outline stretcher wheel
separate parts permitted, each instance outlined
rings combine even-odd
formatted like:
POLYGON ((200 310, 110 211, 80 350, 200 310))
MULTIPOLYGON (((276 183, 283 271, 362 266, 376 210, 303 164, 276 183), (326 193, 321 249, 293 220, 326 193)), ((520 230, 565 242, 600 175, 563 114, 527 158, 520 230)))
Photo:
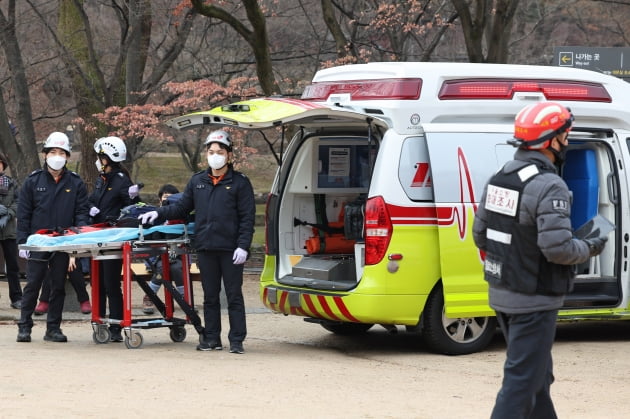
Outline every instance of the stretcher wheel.
POLYGON ((173 342, 182 342, 185 340, 187 332, 186 331, 185 327, 181 326, 175 326, 170 328, 170 337, 173 342))
POLYGON ((141 334, 141 333, 133 331, 129 334, 125 336, 125 344, 128 349, 137 349, 141 347, 143 343, 143 338, 141 334))
POLYGON ((93 341, 98 344, 102 344, 109 343, 110 341, 111 335, 108 327, 106 326, 98 326, 94 329, 93 336, 93 341))

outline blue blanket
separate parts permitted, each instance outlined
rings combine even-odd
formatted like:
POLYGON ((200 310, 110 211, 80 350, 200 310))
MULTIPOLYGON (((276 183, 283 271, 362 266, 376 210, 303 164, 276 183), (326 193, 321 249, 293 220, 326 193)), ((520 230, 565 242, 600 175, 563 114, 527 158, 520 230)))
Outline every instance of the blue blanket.
MULTIPOLYGON (((101 230, 64 236, 53 236, 38 234, 30 235, 27 240, 26 245, 30 246, 51 247, 70 245, 93 244, 130 241, 139 239, 139 235, 140 229, 135 227, 118 228, 113 227, 111 228, 105 228, 101 230)), ((184 235, 184 224, 174 224, 172 225, 158 225, 147 229, 143 229, 143 235, 146 236, 152 233, 158 232, 167 234, 184 235)), ((194 222, 187 225, 188 234, 192 234, 194 230, 194 222)))

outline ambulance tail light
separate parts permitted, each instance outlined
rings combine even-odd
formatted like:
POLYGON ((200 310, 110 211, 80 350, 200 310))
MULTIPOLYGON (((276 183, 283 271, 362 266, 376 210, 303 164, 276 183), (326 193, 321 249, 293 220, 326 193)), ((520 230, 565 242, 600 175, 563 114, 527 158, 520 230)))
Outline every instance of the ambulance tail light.
POLYGON ((390 217, 384 201, 381 196, 377 196, 368 199, 366 203, 365 212, 365 265, 373 265, 378 263, 384 258, 391 239, 393 229, 390 217))
POLYGON ((302 100, 325 101, 332 95, 339 94, 349 94, 351 100, 417 100, 420 96, 422 84, 422 80, 418 78, 406 78, 404 79, 396 78, 394 79, 354 80, 327 82, 315 82, 305 88, 301 98, 302 100))
POLYGON ((543 94, 547 100, 568 101, 612 102, 612 99, 603 85, 596 83, 572 81, 550 80, 545 81, 533 80, 481 79, 460 79, 445 81, 442 86, 438 96, 440 100, 482 100, 486 99, 505 100, 511 100, 515 93, 526 92, 538 92, 543 94))

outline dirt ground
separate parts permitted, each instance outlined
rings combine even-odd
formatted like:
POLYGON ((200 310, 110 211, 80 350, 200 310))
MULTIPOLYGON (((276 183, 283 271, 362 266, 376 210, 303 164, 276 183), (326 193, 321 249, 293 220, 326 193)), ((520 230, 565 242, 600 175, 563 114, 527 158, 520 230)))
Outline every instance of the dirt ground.
MULTIPOLYGON (((391 334, 378 326, 362 337, 338 337, 300 319, 270 313, 259 303, 256 277, 246 278, 244 287, 248 310, 248 335, 243 356, 226 351, 196 352, 197 335, 191 326, 187 326, 188 337, 181 343, 171 342, 166 328, 143 329, 144 346, 139 349, 127 349, 123 343, 94 344, 88 315, 68 312, 62 328, 69 339, 68 343, 52 343, 41 340, 46 326, 40 319, 33 330, 33 343, 15 343, 17 311, 8 308, 6 282, 0 282, 0 352, 2 359, 0 370, 0 416, 4 418, 76 417, 89 418, 139 417, 170 418, 176 417, 265 418, 487 418, 500 385, 505 348, 499 334, 486 351, 468 356, 450 357, 428 353, 416 335, 404 333, 391 334)), ((630 397, 628 390, 630 323, 562 324, 554 350, 556 381, 551 390, 560 418, 624 418, 630 415, 630 397)), ((228 319, 223 315, 223 341, 227 342, 228 319)), ((135 292, 134 307, 139 308, 140 292, 135 292)))

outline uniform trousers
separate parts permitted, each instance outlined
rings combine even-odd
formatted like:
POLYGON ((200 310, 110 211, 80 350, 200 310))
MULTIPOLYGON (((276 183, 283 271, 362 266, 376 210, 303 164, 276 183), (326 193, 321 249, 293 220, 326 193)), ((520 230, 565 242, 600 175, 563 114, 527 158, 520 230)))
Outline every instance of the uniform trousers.
POLYGON ((16 239, 6 239, 4 240, 0 240, 0 245, 2 248, 6 269, 6 275, 8 283, 10 301, 14 303, 21 300, 23 292, 20 284, 18 258, 18 248, 16 239))
MULTIPOLYGON (((109 303, 109 319, 123 320, 123 298, 121 285, 122 277, 122 259, 108 259, 100 261, 99 296, 100 317, 105 317, 106 307, 106 297, 109 303)), ((113 329, 120 329, 121 326, 112 324, 109 328, 113 329)))
POLYGON ((65 298, 65 282, 69 259, 68 253, 62 252, 57 252, 53 253, 45 252, 31 252, 27 264, 27 282, 23 292, 21 315, 18 325, 22 327, 32 328, 33 324, 32 317, 43 281, 47 278, 50 282, 50 290, 49 307, 47 317, 47 331, 59 330, 62 319, 62 315, 65 298))
POLYGON ((244 301, 242 290, 244 264, 235 265, 232 260, 233 252, 211 251, 198 251, 197 256, 197 264, 200 272, 204 299, 203 305, 204 311, 204 333, 206 342, 220 341, 221 329, 220 295, 222 278, 227 299, 230 330, 227 337, 231 343, 242 343, 246 336, 246 321, 244 301))
POLYGON ((523 418, 550 419, 557 418, 550 393, 550 387, 554 380, 551 350, 555 335, 558 310, 544 311, 520 314, 510 314, 497 312, 497 318, 507 344, 507 349, 502 386, 497 396, 495 405, 491 415, 491 419, 519 419, 523 418))

